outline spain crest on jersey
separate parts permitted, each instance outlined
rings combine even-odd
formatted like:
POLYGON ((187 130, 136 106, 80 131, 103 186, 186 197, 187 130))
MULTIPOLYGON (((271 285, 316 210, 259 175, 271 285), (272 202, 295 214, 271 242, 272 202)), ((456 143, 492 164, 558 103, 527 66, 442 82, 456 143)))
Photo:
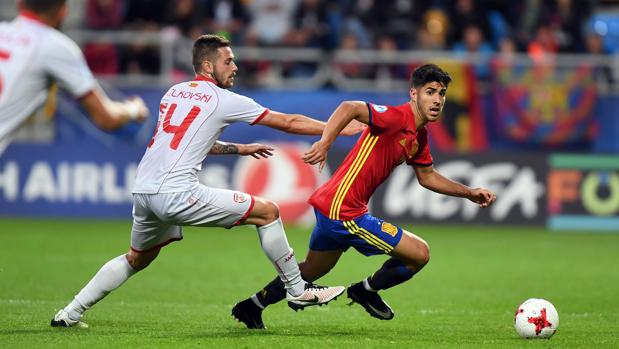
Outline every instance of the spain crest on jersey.
POLYGON ((411 142, 410 142, 406 140, 408 139, 404 138, 399 141, 399 143, 404 149, 406 154, 406 158, 410 159, 414 157, 418 150, 419 146, 417 139, 415 139, 411 142))
POLYGON ((394 225, 387 222, 383 222, 381 226, 381 230, 386 233, 390 235, 395 237, 398 231, 398 228, 394 225))

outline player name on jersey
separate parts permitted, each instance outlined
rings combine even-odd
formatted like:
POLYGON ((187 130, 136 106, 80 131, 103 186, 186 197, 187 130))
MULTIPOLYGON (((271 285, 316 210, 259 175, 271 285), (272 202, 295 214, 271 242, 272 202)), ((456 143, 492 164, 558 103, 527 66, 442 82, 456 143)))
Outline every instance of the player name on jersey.
POLYGON ((170 97, 174 98, 185 99, 193 100, 202 102, 207 103, 210 101, 213 96, 212 95, 199 92, 191 91, 178 90, 174 88, 171 88, 166 95, 166 97, 170 97))
POLYGON ((1 40, 4 44, 11 45, 16 45, 25 46, 29 45, 31 41, 31 37, 28 35, 20 32, 14 33, 16 32, 0 32, 0 42, 1 40))

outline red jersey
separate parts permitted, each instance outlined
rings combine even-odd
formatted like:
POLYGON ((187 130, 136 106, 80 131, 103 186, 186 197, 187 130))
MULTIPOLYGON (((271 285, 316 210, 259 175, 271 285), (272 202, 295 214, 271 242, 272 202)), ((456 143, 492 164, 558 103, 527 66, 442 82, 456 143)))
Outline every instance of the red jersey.
POLYGON ((409 102, 399 106, 384 106, 367 103, 369 111, 369 126, 363 133, 344 161, 330 179, 313 193, 309 200, 310 204, 323 214, 333 220, 349 220, 354 219, 368 212, 367 203, 376 189, 391 173, 395 167, 405 162, 409 165, 430 166, 433 162, 428 143, 428 135, 425 127, 417 132, 413 113, 409 102))

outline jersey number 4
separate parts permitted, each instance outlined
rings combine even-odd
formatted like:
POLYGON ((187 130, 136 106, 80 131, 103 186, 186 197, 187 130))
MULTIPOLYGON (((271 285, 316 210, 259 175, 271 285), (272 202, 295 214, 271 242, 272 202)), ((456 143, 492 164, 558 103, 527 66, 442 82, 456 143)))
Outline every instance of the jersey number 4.
MULTIPOLYGON (((174 125, 170 124, 171 119, 177 107, 177 103, 172 103, 167 110, 167 111, 163 120, 163 124, 162 128, 165 133, 174 134, 169 146, 171 149, 176 150, 190 125, 195 119, 201 110, 198 106, 193 106, 192 108, 179 125, 174 125)), ((153 137, 149 143, 148 148, 152 146, 160 126, 160 122, 158 122, 153 137)), ((163 113, 166 109, 168 103, 160 103, 160 113, 163 113)))

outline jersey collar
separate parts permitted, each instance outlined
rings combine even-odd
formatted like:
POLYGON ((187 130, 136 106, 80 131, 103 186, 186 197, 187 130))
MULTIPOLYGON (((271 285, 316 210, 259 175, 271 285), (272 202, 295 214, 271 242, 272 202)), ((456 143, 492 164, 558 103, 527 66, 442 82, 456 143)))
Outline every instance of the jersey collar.
POLYGON ((25 18, 32 21, 36 22, 40 24, 46 25, 43 21, 40 16, 35 13, 31 11, 25 10, 23 10, 19 12, 19 17, 25 18))
POLYGON ((219 86, 218 82, 212 78, 201 75, 196 75, 194 79, 194 81, 207 81, 212 83, 216 85, 217 86, 219 86))

